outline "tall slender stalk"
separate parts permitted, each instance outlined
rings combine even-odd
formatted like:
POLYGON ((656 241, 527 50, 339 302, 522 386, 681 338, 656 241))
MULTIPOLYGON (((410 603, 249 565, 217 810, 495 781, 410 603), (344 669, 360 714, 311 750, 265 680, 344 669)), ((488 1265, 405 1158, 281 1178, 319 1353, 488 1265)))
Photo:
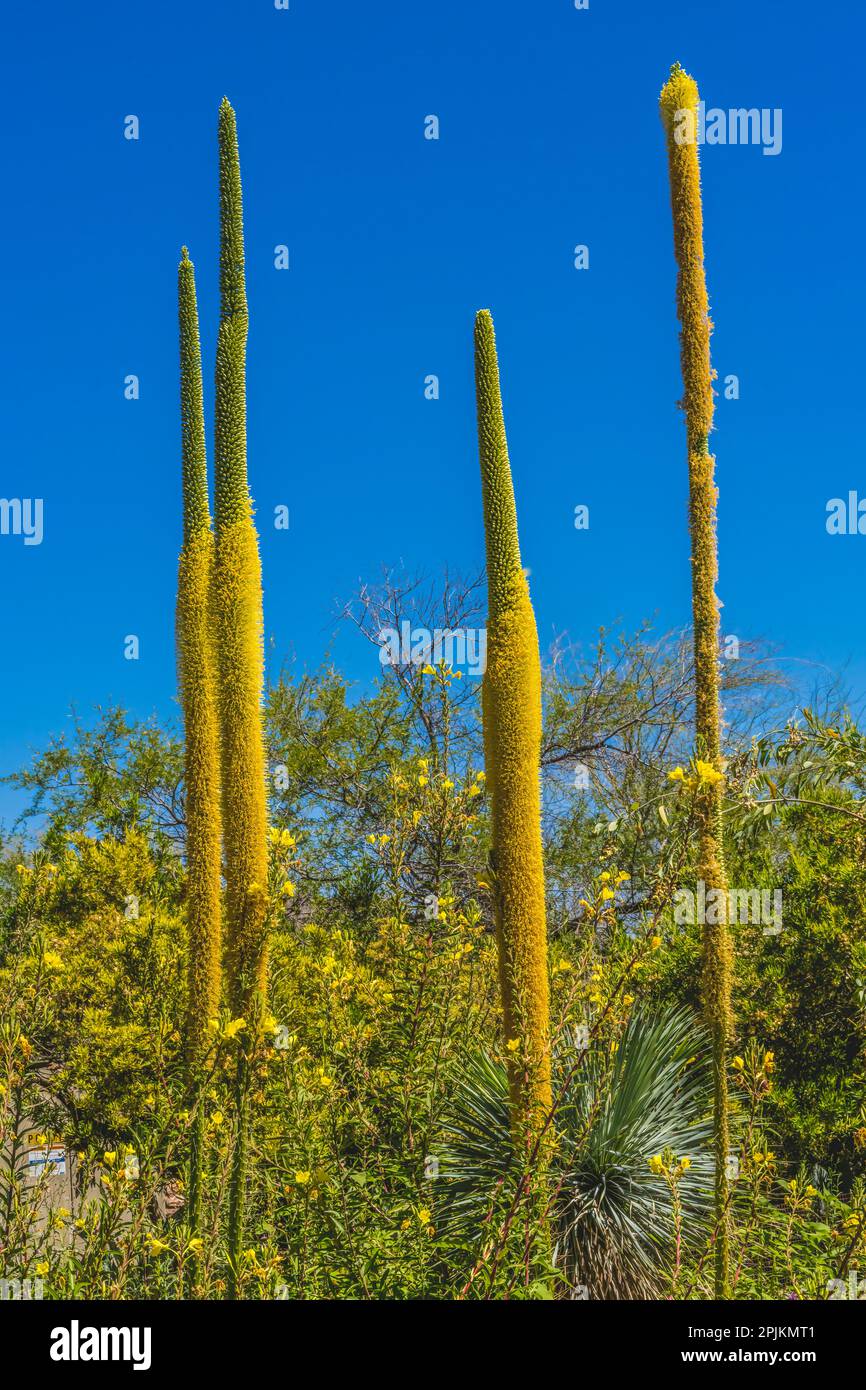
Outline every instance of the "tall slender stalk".
MULTIPOLYGON (((710 351, 711 326, 704 268, 703 227, 697 137, 699 89, 692 78, 676 63, 660 95, 660 110, 667 137, 675 254, 679 270, 677 294, 688 455, 696 704, 696 754, 719 774, 702 784, 698 794, 699 834, 698 875, 709 889, 727 890, 723 853, 719 673, 719 606, 715 590, 717 563, 715 461, 708 448, 714 408, 710 351)), ((715 1250, 715 1291, 717 1299, 729 1296, 729 1193, 727 1167, 730 1140, 726 1053, 732 1032, 732 948, 726 919, 703 927, 703 1002, 713 1041, 716 1235, 715 1250)))
POLYGON ((488 594, 487 664, 482 689, 485 762, 492 802, 493 846, 491 859, 509 1085, 516 1143, 528 1152, 550 1106, 549 997, 544 878, 540 816, 541 679, 537 631, 526 578, 521 565, 515 504, 502 409, 493 321, 488 311, 478 312, 475 325, 475 366, 479 447, 486 539, 488 594))
MULTIPOLYGON (((216 571, 220 697, 223 828, 227 901, 227 985, 232 1013, 248 1018, 247 1038, 254 1040, 264 1003, 267 967, 267 819, 262 704, 263 682, 263 622, 260 560, 247 479, 245 369, 248 316, 245 290, 241 184, 235 113, 225 98, 219 112, 221 314, 217 341, 215 459, 216 571)), ((232 1293, 236 1295, 244 1224, 247 1143, 249 1130, 246 1046, 252 1042, 239 1048, 237 1139, 231 1189, 229 1245, 232 1256, 232 1293)))
POLYGON ((194 267, 184 246, 178 272, 183 492, 183 545, 179 563, 176 620, 179 686, 185 726, 185 794, 187 837, 188 978, 186 1024, 186 1061, 195 1114, 191 1157, 188 1211, 191 1228, 197 1231, 200 1219, 203 1128, 200 1094, 201 1069, 208 1042, 208 1024, 219 1012, 221 963, 221 841, 219 735, 213 592, 215 548, 209 507, 203 407, 201 358, 194 267))

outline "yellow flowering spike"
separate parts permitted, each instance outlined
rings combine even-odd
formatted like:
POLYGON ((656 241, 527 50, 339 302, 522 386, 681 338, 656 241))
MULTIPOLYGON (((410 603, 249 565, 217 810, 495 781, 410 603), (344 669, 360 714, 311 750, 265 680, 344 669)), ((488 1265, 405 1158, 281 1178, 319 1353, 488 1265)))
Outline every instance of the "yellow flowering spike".
MULTIPOLYGON (((703 779, 698 800, 699 832, 698 875, 708 888, 727 890, 723 856, 718 643, 719 609, 715 588, 717 574, 715 458, 708 451, 713 419, 713 375, 710 360, 710 319, 704 267, 702 212, 697 139, 698 89, 694 80, 676 63, 660 95, 660 109, 667 140, 675 255, 678 266, 677 297, 688 461, 696 701, 696 746, 703 762, 717 774, 716 780, 703 779)), ((703 994, 704 1008, 713 1038, 716 1239, 715 1246, 715 1297, 725 1299, 729 1291, 729 1207, 726 1169, 729 1140, 726 1054, 733 1027, 731 996, 732 959, 728 926, 723 922, 704 926, 703 994)))
POLYGON ((186 1044, 188 1064, 194 1069, 200 1062, 207 1043, 207 1020, 218 1010, 220 1001, 221 907, 221 836, 216 654, 214 644, 214 543, 208 499, 200 345, 194 269, 184 246, 178 273, 181 395, 184 542, 179 564, 176 622, 179 684, 185 731, 184 756, 188 886, 187 890, 188 962, 186 1044))
POLYGON ((521 1053, 508 1053, 509 1085, 516 1142, 524 1146, 551 1105, 547 939, 540 811, 541 675, 536 624, 520 556, 514 495, 502 410, 494 329, 490 313, 480 310, 475 321, 475 366, 479 446, 486 541, 488 596, 488 647, 482 694, 486 774, 492 797, 492 864, 500 979, 506 1044, 521 1038, 521 1053))
POLYGON ((221 315, 217 342, 215 460, 216 566, 225 878, 227 891, 227 964, 230 1007, 237 1012, 249 1008, 255 996, 263 999, 266 982, 266 897, 249 886, 267 882, 267 820, 262 709, 263 669, 263 623, 260 558, 247 481, 245 367, 248 316, 245 287, 241 184, 235 113, 225 98, 219 112, 221 248, 220 253, 221 315))

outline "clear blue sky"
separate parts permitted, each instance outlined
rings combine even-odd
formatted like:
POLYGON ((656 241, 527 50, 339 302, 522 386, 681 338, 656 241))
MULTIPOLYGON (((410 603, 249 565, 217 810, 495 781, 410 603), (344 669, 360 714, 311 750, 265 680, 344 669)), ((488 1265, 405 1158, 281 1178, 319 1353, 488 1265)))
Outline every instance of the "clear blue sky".
MULTIPOLYGON (((740 400, 718 402, 716 439, 724 631, 777 640, 787 658, 844 666, 858 691, 866 687, 863 615, 866 539, 826 535, 826 500, 866 486, 863 446, 863 17, 850 0, 734 0, 726 5, 600 0, 577 12, 571 0, 293 1, 287 13, 262 0, 117 5, 104 3, 16 7, 5 17, 2 496, 44 498, 44 543, 0 536, 3 655, 0 768, 8 772, 65 725, 69 710, 117 700, 139 714, 175 715, 173 611, 180 526, 175 264, 185 241, 197 266, 209 408, 217 302, 216 113, 224 92, 237 108, 244 185, 250 330, 248 373, 250 482, 260 515, 271 661, 316 666, 331 643, 336 605, 388 561, 430 571, 477 569, 483 552, 472 382, 472 313, 488 306, 495 316, 522 537, 543 643, 559 629, 587 641, 600 624, 657 615, 660 629, 686 624, 690 616, 686 488, 667 172, 656 96, 674 58, 696 75, 708 106, 783 109, 783 150, 775 158, 750 145, 702 149, 714 365, 740 378, 740 400), (269 524, 276 503, 290 506, 288 534, 269 524), (590 505, 590 531, 574 531, 575 504, 590 505), (573 269, 574 244, 590 246, 590 270, 573 269), (291 270, 274 270, 273 247, 290 246, 291 270), (123 637, 140 636, 140 661, 124 660, 123 637), (126 374, 140 376, 140 400, 123 400, 126 374), (440 400, 423 399, 426 374, 440 376, 440 400), (439 116, 440 140, 424 140, 424 116, 439 116), (140 117, 140 140, 123 139, 126 115, 140 117)), ((332 650, 355 679, 377 676, 375 652, 347 631, 332 650)), ((17 803, 3 790, 0 815, 17 803)))

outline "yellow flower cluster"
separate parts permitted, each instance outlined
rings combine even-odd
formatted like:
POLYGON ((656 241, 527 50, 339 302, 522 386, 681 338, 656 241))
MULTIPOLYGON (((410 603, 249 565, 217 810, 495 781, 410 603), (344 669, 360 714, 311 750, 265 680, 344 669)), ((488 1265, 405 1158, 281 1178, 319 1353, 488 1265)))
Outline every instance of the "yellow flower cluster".
POLYGON ((724 774, 718 770, 712 764, 697 757, 694 761, 692 775, 687 774, 685 770, 679 766, 668 773, 668 780, 677 783, 690 790, 700 789, 715 786, 724 781, 724 774))
POLYGON ((691 1158, 687 1156, 677 1157, 670 1148, 665 1148, 662 1152, 648 1159, 648 1166, 653 1175, 662 1176, 670 1183, 674 1183, 691 1168, 691 1158))

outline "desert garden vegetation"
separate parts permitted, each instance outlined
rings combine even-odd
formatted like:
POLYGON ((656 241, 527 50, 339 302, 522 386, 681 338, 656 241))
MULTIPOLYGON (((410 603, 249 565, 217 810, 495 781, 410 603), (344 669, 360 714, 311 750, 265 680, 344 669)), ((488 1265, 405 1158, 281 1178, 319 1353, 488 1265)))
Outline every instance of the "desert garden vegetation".
POLYGON ((261 575, 246 470, 244 361, 247 329, 239 159, 233 109, 220 107, 221 292, 211 524, 194 268, 184 248, 179 269, 183 538, 178 585, 179 728, 105 709, 56 740, 10 780, 30 797, 22 823, 2 844, 0 888, 0 1273, 41 1280, 48 1298, 823 1298, 844 1285, 866 1255, 866 739, 836 686, 819 688, 804 708, 765 648, 744 642, 720 659, 709 340, 697 147, 676 142, 672 116, 699 99, 692 79, 675 66, 662 94, 674 219, 692 537, 693 634, 603 633, 589 654, 562 641, 541 654, 519 542, 491 315, 476 316, 475 363, 487 577, 436 585, 393 571, 346 606, 380 678, 354 690, 333 665, 263 684, 261 575), (482 682, 439 659, 378 661, 380 633, 487 628, 487 665, 482 682), (782 920, 682 917, 682 889, 723 890, 732 884, 782 891, 782 920), (28 1177, 28 1132, 69 1151, 73 1172, 61 1199, 49 1166, 28 1177))

